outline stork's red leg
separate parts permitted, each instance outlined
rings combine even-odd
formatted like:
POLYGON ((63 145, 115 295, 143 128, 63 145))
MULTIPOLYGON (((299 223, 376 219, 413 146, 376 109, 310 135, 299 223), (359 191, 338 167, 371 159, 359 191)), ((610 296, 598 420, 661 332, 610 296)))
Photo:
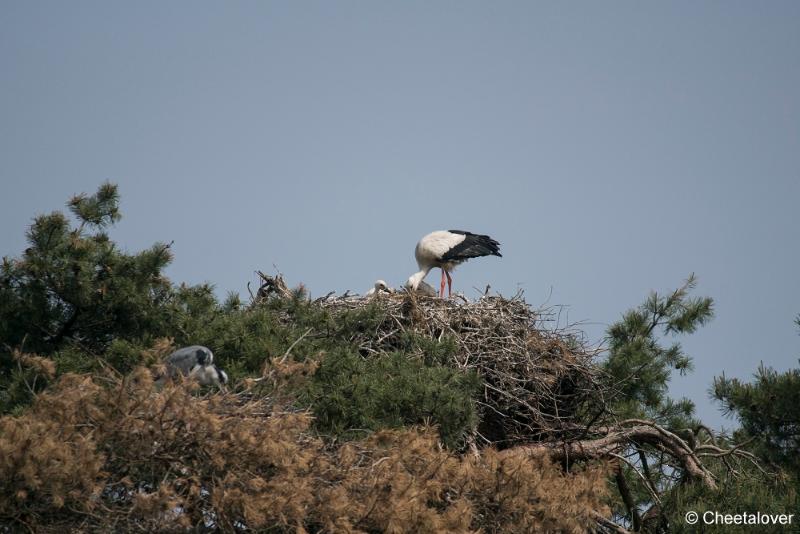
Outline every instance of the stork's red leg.
POLYGON ((443 298, 444 294, 445 284, 446 283, 445 274, 446 271, 442 268, 442 274, 440 288, 440 298, 443 298))
POLYGON ((448 287, 448 296, 450 297, 452 293, 452 279, 448 271, 445 271, 446 277, 447 277, 448 287))

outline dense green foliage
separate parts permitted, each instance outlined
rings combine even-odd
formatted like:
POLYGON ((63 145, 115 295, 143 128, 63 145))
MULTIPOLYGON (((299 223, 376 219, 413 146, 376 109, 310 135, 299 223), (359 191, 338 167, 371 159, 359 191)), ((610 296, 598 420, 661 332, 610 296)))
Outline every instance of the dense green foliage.
MULTIPOLYGON (((688 525, 685 520, 685 514, 689 511, 697 512, 701 516, 706 512, 719 512, 725 514, 747 513, 782 514, 797 513, 797 494, 780 479, 766 477, 751 465, 741 464, 738 476, 734 477, 727 472, 727 468, 720 460, 712 463, 721 485, 718 490, 711 491, 696 484, 684 484, 676 486, 674 490, 666 494, 661 507, 665 512, 661 524, 653 522, 648 526, 650 531, 661 531, 690 534, 700 530, 699 525, 688 525)), ((793 526, 764 526, 720 524, 716 525, 702 525, 702 532, 724 534, 742 534, 750 532, 799 532, 800 528, 795 518, 793 526)))
POLYGON ((789 470, 795 474, 800 476, 800 369, 793 369, 780 373, 761 364, 752 383, 744 383, 737 379, 729 379, 724 376, 716 378, 713 390, 715 397, 721 401, 726 411, 737 416, 742 425, 741 436, 755 437, 758 451, 763 457, 789 470))
MULTIPOLYGON (((750 440, 752 449, 768 462, 784 469, 792 478, 795 485, 800 488, 800 369, 791 369, 781 373, 762 364, 758 369, 752 382, 748 383, 734 378, 718 377, 714 380, 713 395, 721 402, 725 412, 736 416, 742 426, 736 435, 739 440, 750 440)), ((800 316, 795 321, 800 327, 800 316)))
POLYGON ((156 363, 146 355, 158 338, 170 337, 177 346, 197 344, 213 347, 217 362, 235 379, 260 376, 267 361, 284 354, 292 346, 290 361, 320 360, 322 364, 313 380, 297 383, 297 398, 315 413, 321 432, 353 436, 351 429, 368 430, 424 423, 438 424, 444 441, 454 447, 477 422, 473 398, 481 385, 476 375, 457 372, 442 364, 454 347, 448 339, 439 341, 408 335, 395 352, 362 355, 351 341, 359 335, 368 335, 384 317, 379 305, 334 315, 311 303, 300 289, 289 299, 270 299, 255 307, 243 306, 236 295, 219 304, 210 285, 175 286, 162 274, 171 259, 168 245, 158 244, 138 254, 120 252, 105 230, 120 218, 117 187, 106 183, 93 196, 77 195, 68 204, 77 221, 72 225, 62 212, 37 217, 28 234, 29 247, 20 259, 4 258, 0 284, 0 414, 24 407, 51 379, 13 359, 14 348, 46 357, 56 362, 58 376, 68 372, 91 373, 107 366, 124 375, 137 365, 156 363))
MULTIPOLYGON (((766 459, 787 469, 800 480, 800 369, 790 369, 782 374, 761 364, 758 369, 753 382, 747 383, 735 378, 717 377, 714 381, 713 394, 722 404, 725 412, 738 418, 742 425, 740 436, 752 438, 760 454, 766 459)), ((800 317, 796 321, 800 327, 800 317)))
MULTIPOLYGON (((0 275, 0 412, 28 403, 33 393, 46 384, 42 379, 35 382, 28 371, 22 369, 11 360, 11 349, 19 349, 52 358, 59 363, 59 371, 71 370, 70 363, 84 370, 106 364, 98 356, 107 352, 111 347, 130 342, 147 344, 171 331, 176 302, 182 296, 161 273, 171 258, 168 245, 158 244, 138 254, 123 253, 109 238, 105 229, 120 218, 116 185, 104 184, 94 196, 77 195, 68 204, 78 223, 72 226, 64 213, 57 212, 36 217, 27 234, 29 246, 19 259, 4 258, 0 275)), ((131 366, 117 361, 123 371, 131 366)), ((120 356, 118 350, 110 359, 120 356)))
POLYGON ((456 447, 467 429, 473 428, 477 422, 472 400, 480 389, 480 381, 474 373, 461 373, 448 367, 439 365, 427 365, 421 360, 410 360, 405 353, 390 354, 380 358, 365 360, 352 352, 338 351, 327 355, 316 373, 309 392, 319 427, 336 435, 346 435, 354 429, 373 430, 389 427, 400 427, 421 421, 437 421, 443 441, 452 447, 456 447))
POLYGON ((59 212, 37 216, 27 235, 30 246, 19 260, 4 258, 0 278, 0 338, 3 344, 43 354, 53 353, 67 345, 77 343, 91 351, 102 350, 115 339, 143 339, 164 334, 169 326, 171 306, 175 293, 170 282, 160 274, 171 258, 168 245, 156 244, 151 249, 132 255, 119 251, 104 229, 119 218, 117 188, 105 183, 94 196, 75 196, 68 205, 78 219, 78 226, 71 226, 66 216, 59 212))

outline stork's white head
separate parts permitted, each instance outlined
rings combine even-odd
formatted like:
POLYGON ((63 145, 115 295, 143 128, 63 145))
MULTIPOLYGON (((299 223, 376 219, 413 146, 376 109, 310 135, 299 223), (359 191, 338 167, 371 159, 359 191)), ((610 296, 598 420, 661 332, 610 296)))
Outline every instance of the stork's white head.
POLYGON ((423 279, 427 273, 426 271, 420 271, 410 276, 406 283, 406 287, 416 291, 418 288, 420 283, 423 279))

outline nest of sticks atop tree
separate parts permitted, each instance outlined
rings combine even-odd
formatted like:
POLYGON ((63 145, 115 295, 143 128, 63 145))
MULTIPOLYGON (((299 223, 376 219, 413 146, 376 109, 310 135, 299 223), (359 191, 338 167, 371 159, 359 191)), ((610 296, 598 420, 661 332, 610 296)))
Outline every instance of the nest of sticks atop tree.
MULTIPOLYGON (((701 459, 710 456, 736 457, 757 465, 754 455, 736 447, 720 449, 710 431, 705 442, 688 441, 652 421, 639 419, 620 420, 607 411, 608 400, 617 393, 609 390, 596 359, 601 349, 589 346, 580 330, 571 325, 561 326, 559 308, 534 309, 518 294, 510 298, 485 294, 477 300, 469 301, 460 296, 444 299, 402 290, 368 296, 335 295, 331 293, 312 302, 333 314, 374 307, 382 316, 370 329, 354 329, 351 340, 364 356, 407 349, 410 335, 454 344, 454 350, 446 351, 448 360, 442 363, 480 376, 485 389, 479 401, 480 421, 471 444, 480 449, 487 445, 501 450, 505 456, 548 454, 552 460, 564 462, 606 459, 620 460, 620 455, 633 446, 647 445, 674 458, 684 469, 686 476, 712 488, 716 487, 715 478, 701 459)), ((263 282, 253 298, 254 304, 269 298, 296 298, 300 293, 290 291, 280 276, 271 277, 259 272, 263 282)), ((417 344, 421 358, 426 356, 424 347, 417 344)))
MULTIPOLYGON (((403 290, 392 293, 381 292, 367 297, 329 294, 313 302, 333 314, 348 312, 372 306, 384 315, 374 331, 354 330, 352 341, 364 356, 394 351, 407 346, 409 334, 455 345, 444 364, 467 372, 474 371, 483 380, 484 388, 479 404, 481 425, 476 429, 476 446, 491 444, 502 449, 522 443, 563 438, 576 433, 575 422, 589 414, 602 394, 595 357, 599 350, 588 346, 581 331, 569 326, 559 326, 559 308, 532 309, 519 293, 511 298, 486 295, 472 302, 460 297, 444 299, 403 290)), ((288 297, 291 293, 281 278, 262 275, 263 283, 255 298, 288 297)), ((419 357, 426 357, 422 348, 419 357)))

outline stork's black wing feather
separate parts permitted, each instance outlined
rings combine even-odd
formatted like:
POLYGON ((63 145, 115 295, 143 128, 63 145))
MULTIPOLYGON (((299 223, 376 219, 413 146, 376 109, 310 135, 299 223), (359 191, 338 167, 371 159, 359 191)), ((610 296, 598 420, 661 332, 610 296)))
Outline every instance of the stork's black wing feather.
POLYGON ((486 235, 474 234, 470 232, 458 230, 449 230, 451 233, 464 235, 466 239, 452 248, 442 256, 442 261, 459 261, 482 256, 493 255, 503 257, 499 250, 500 243, 486 235))

